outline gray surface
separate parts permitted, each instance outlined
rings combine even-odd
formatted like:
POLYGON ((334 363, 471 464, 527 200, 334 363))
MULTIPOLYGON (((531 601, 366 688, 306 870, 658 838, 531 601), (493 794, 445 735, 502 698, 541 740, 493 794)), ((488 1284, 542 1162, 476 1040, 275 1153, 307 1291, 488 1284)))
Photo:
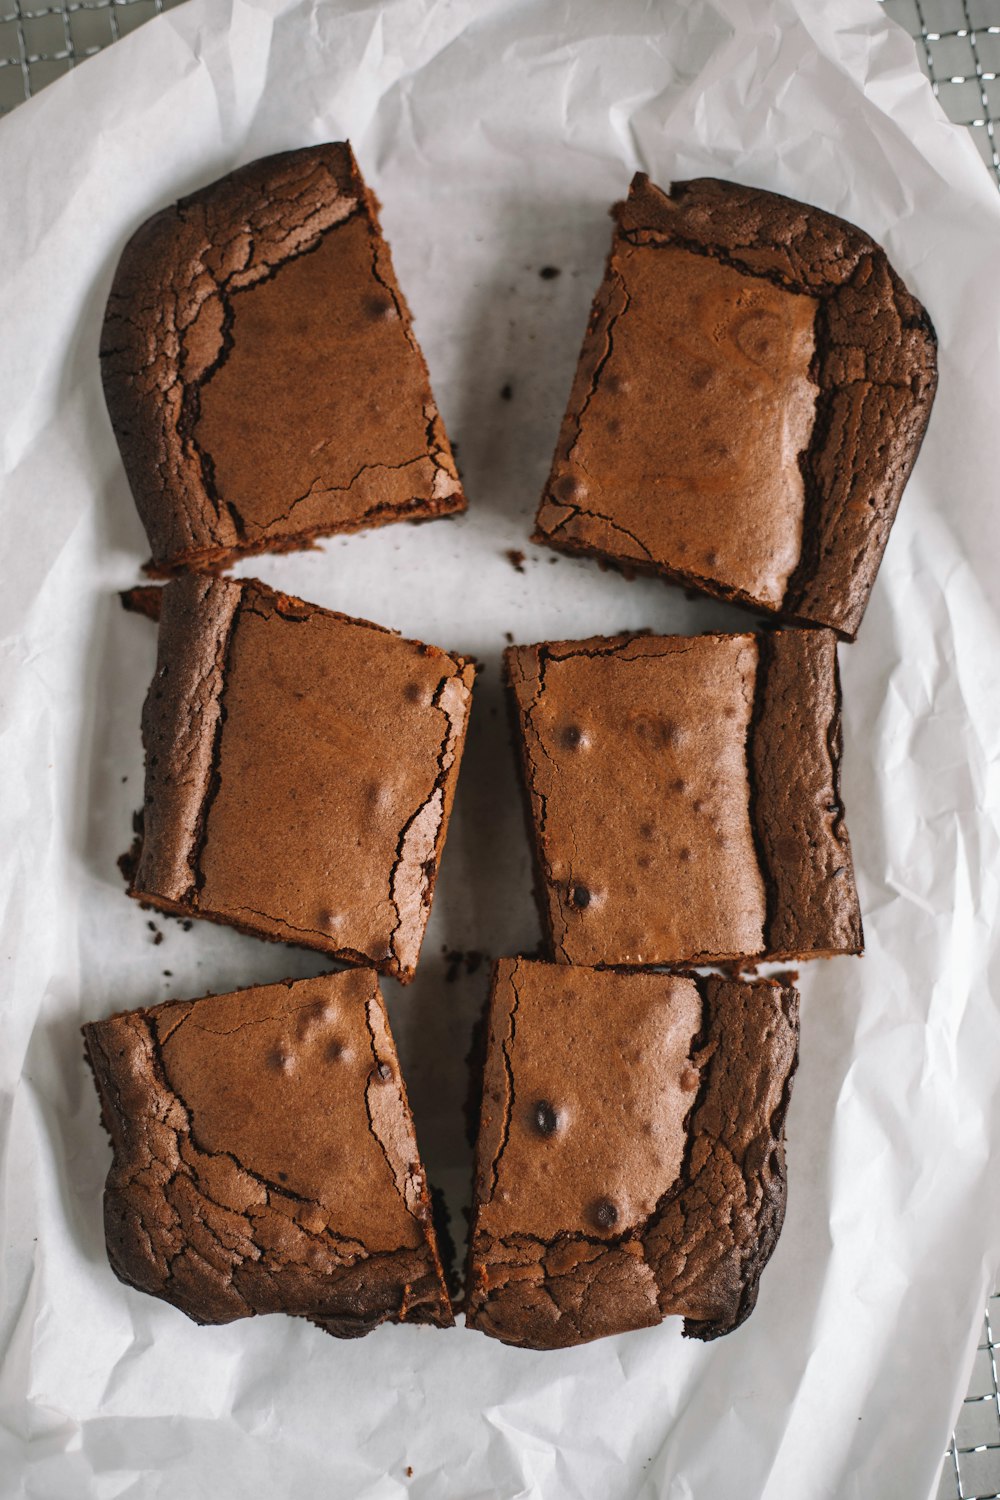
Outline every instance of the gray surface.
MULTIPOLYGON (((986 166, 1000 183, 1000 0, 882 0, 886 13, 916 39, 918 57, 949 117, 969 127, 986 166)), ((42 5, 23 0, 0 0, 0 114, 5 113, 87 58, 181 0, 69 0, 63 4, 42 5)), ((941 1473, 937 1500, 1000 1500, 1000 1292, 988 1304, 969 1391, 963 1403, 941 1473)))

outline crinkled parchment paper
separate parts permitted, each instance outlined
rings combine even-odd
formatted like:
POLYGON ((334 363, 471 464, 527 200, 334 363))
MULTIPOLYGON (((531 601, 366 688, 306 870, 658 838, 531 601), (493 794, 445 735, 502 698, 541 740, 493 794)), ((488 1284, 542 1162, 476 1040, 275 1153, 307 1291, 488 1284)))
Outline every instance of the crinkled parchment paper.
POLYGON ((2 413, 0 933, 3 1278, 0 1311, 0 1494, 60 1500, 101 1497, 495 1500, 499 1497, 916 1498, 932 1491, 1000 1244, 1000 1194, 990 1160, 1000 1142, 1000 1022, 993 997, 998 851, 1000 464, 1000 201, 965 133, 946 123, 917 69, 912 45, 871 0, 618 0, 605 4, 541 0, 191 0, 76 71, 0 124, 0 409, 2 413), (521 641, 647 626, 666 632, 745 623, 743 616, 644 579, 633 583, 526 543, 610 231, 606 211, 639 166, 661 183, 709 172, 799 196, 854 220, 879 239, 938 325, 942 383, 930 428, 857 643, 840 649, 845 689, 845 794, 869 941, 866 958, 814 964, 803 975, 802 1061, 789 1121, 789 1218, 750 1323, 714 1346, 683 1342, 679 1323, 547 1356, 507 1349, 471 1332, 387 1328, 351 1345, 279 1316, 207 1330, 115 1281, 104 1258, 100 1195, 110 1155, 78 1040, 79 1022, 120 1008, 323 968, 320 956, 162 919, 160 945, 115 869, 141 795, 140 705, 154 660, 154 630, 116 602, 147 554, 102 403, 96 351, 114 261, 131 230, 153 210, 259 154, 348 134, 384 207, 384 222, 471 498, 468 517, 327 542, 318 552, 254 562, 267 582, 482 658, 470 742, 419 980, 406 992, 387 986, 426 1160, 460 1215, 470 1163, 462 1137, 463 1057, 487 968, 449 981, 441 948, 509 953, 537 942, 526 850, 497 670, 506 631, 521 641), (524 547, 523 573, 503 552, 524 547))

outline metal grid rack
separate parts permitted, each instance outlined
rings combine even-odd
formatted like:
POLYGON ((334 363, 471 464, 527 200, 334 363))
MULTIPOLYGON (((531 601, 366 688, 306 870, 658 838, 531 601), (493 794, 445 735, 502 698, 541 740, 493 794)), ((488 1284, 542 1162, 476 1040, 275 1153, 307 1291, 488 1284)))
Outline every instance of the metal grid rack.
POLYGON ((161 12, 176 5, 183 0, 64 0, 47 4, 41 0, 0 0, 0 114, 6 113, 87 58, 161 12))
MULTIPOLYGON (((1000 186, 1000 0, 881 0, 886 13, 916 40, 919 60, 949 118, 969 127, 985 163, 1000 186)), ((183 0, 63 0, 47 4, 31 0, 0 0, 0 114, 6 113, 87 58, 183 0)), ((941 1472, 937 1500, 1000 1500, 1000 1289, 989 1300, 968 1394, 961 1408, 941 1472)))

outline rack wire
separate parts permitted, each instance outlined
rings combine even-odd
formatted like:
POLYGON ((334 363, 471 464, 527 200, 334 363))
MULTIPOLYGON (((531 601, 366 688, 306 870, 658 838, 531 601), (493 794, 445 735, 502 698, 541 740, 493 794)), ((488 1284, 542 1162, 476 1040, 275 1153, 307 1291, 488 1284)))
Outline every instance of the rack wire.
MULTIPOLYGON (((952 120, 968 127, 986 164, 1000 187, 1000 0, 881 0, 885 13, 915 39, 919 61, 944 109, 952 120)), ((28 0, 0 0, 0 115, 7 113, 87 58, 183 0, 70 0, 41 6, 28 0)), ((937 1500, 1000 1500, 1000 1290, 989 1299, 971 1380, 941 1470, 937 1500)))
POLYGON ((0 115, 8 112, 87 58, 183 0, 66 0, 62 3, 40 4, 27 0, 0 0, 0 115))

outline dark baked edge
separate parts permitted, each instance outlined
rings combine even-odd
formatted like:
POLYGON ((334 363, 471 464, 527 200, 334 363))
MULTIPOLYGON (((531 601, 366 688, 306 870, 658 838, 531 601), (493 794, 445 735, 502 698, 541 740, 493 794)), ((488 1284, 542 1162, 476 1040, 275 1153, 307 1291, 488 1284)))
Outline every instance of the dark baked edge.
MULTIPOLYGON (((218 785, 227 665, 239 613, 249 595, 276 601, 279 612, 318 614, 402 640, 413 647, 438 653, 456 669, 446 678, 459 677, 467 690, 465 709, 447 766, 444 762, 449 732, 439 755, 437 774, 427 799, 442 791, 442 809, 432 861, 425 867, 426 883, 422 898, 425 931, 451 815, 471 708, 475 668, 474 660, 400 635, 387 627, 318 606, 271 588, 252 578, 234 580, 190 573, 172 580, 155 601, 160 617, 157 664, 142 712, 142 736, 146 759, 144 803, 134 869, 127 893, 134 899, 171 915, 207 919, 260 938, 314 949, 355 967, 372 967, 406 985, 415 976, 418 954, 412 964, 401 964, 394 950, 379 960, 301 929, 275 930, 204 909, 198 904, 199 867, 210 805, 218 785), (228 625, 206 649, 201 618, 212 610, 229 615, 228 625), (202 719, 193 713, 192 677, 206 685, 207 732, 201 730, 202 719), (195 741, 180 776, 172 775, 169 766, 185 736, 195 741)), ((401 831, 396 857, 399 862, 405 832, 420 808, 401 831)), ((285 928, 278 918, 271 918, 274 929, 285 928)))
MULTIPOLYGON (((128 1139, 137 1122, 125 1098, 131 1087, 122 1047, 115 1053, 106 1046, 124 1028, 142 1027, 151 1057, 150 1083, 177 1103, 188 1120, 187 1138, 196 1145, 188 1108, 170 1081, 150 1018, 164 1011, 190 1012, 199 1001, 177 1000, 131 1011, 117 1012, 101 1021, 85 1023, 81 1028, 85 1063, 90 1069, 99 1098, 102 1125, 111 1139, 113 1154, 104 1189, 104 1218, 107 1255, 112 1271, 125 1284, 171 1304, 199 1325, 214 1325, 269 1312, 283 1312, 306 1318, 336 1337, 358 1338, 387 1321, 453 1326, 454 1318, 436 1235, 433 1193, 421 1161, 422 1191, 416 1218, 423 1236, 423 1247, 384 1252, 368 1252, 334 1274, 334 1281, 345 1283, 340 1293, 346 1305, 332 1316, 318 1305, 312 1310, 270 1299, 272 1305, 256 1306, 238 1290, 233 1293, 243 1307, 223 1311, 185 1293, 172 1294, 170 1264, 164 1277, 149 1274, 149 1250, 156 1256, 157 1246, 141 1224, 138 1234, 128 1228, 131 1211, 127 1187, 122 1185, 130 1169, 146 1177, 151 1163, 128 1139), (363 1296, 349 1290, 369 1266, 385 1269, 391 1280, 395 1268, 401 1291, 398 1308, 387 1305, 359 1311, 363 1296), (405 1273, 417 1270, 417 1279, 411 1282, 405 1273)), ((395 1058, 402 1108, 415 1144, 417 1135, 383 999, 375 986, 385 1032, 395 1058)), ((285 1200, 303 1202, 291 1190, 260 1177, 229 1152, 204 1153, 208 1159, 227 1157, 237 1169, 285 1200)), ((218 1207, 201 1187, 196 1172, 189 1177, 210 1207, 218 1207)), ((261 987, 249 985, 227 993, 238 994, 261 987)), ((302 981, 273 981, 290 989, 302 981)), ((155 1123, 166 1125, 166 1111, 155 1123)), ((178 1165, 169 1181, 183 1173, 178 1165)), ((273 1272, 268 1272, 269 1286, 273 1286, 273 1272)))
POLYGON ((759 654, 747 748, 750 795, 750 819, 759 868, 766 892, 765 949, 758 960, 786 961, 864 952, 863 930, 840 784, 841 752, 841 693, 835 632, 825 629, 763 631, 758 637, 759 654))
POLYGON ((400 520, 427 520, 467 509, 444 424, 432 395, 426 361, 412 330, 411 316, 392 269, 390 250, 380 229, 377 200, 364 184, 349 142, 333 142, 287 151, 253 161, 151 216, 132 234, 119 259, 104 315, 100 345, 101 373, 107 407, 126 473, 153 552, 145 571, 161 578, 189 568, 216 572, 243 556, 311 547, 320 536, 343 534, 400 520), (428 419, 428 455, 455 481, 455 493, 444 497, 415 497, 398 505, 381 503, 346 521, 250 540, 237 511, 215 494, 211 459, 195 442, 200 390, 226 357, 230 293, 273 275, 285 263, 318 247, 324 235, 360 213, 368 220, 372 236, 384 252, 391 291, 421 367, 432 414, 428 419), (183 373, 183 333, 195 320, 190 305, 196 282, 204 299, 217 294, 224 312, 220 352, 207 368, 188 380, 183 373), (224 273, 215 262, 242 236, 246 241, 246 261, 224 273), (317 211, 317 173, 331 180, 335 187, 317 211), (194 231, 202 219, 209 220, 199 237, 194 231), (285 214, 274 213, 276 197, 285 214))
MULTIPOLYGON (((827 212, 774 193, 710 178, 673 183, 667 194, 637 172, 627 201, 613 208, 617 224, 603 278, 595 296, 574 383, 531 540, 567 552, 616 560, 616 555, 585 539, 558 534, 573 514, 595 514, 553 494, 557 470, 575 440, 586 401, 576 393, 591 342, 605 318, 603 302, 612 257, 620 242, 670 244, 719 259, 745 274, 761 276, 782 287, 818 298, 816 376, 820 391, 810 445, 800 459, 806 489, 802 551, 780 607, 695 573, 640 556, 618 554, 631 567, 794 623, 826 625, 852 641, 860 624, 905 484, 921 447, 936 389, 936 336, 927 312, 902 282, 879 245, 856 226, 827 212), (864 503, 841 484, 844 472, 856 478, 860 463, 856 451, 849 466, 823 451, 839 422, 846 427, 853 412, 838 412, 838 401, 859 383, 897 394, 898 411, 885 411, 878 429, 884 459, 864 503), (872 327, 883 295, 890 299, 902 332, 888 360, 874 343, 869 351, 880 370, 880 379, 862 380, 830 348, 831 322, 843 300, 866 301, 872 327), (851 267, 850 279, 815 283, 795 274, 793 242, 796 231, 827 249, 829 266, 851 267), (730 219, 748 209, 767 221, 765 232, 740 243, 730 219), (542 520, 547 503, 569 511, 549 529, 542 520), (825 456, 834 477, 824 484, 819 473, 825 456)), ((599 356, 588 380, 591 390, 604 360, 599 356)), ((604 333, 609 338, 614 319, 609 317, 604 333)))

